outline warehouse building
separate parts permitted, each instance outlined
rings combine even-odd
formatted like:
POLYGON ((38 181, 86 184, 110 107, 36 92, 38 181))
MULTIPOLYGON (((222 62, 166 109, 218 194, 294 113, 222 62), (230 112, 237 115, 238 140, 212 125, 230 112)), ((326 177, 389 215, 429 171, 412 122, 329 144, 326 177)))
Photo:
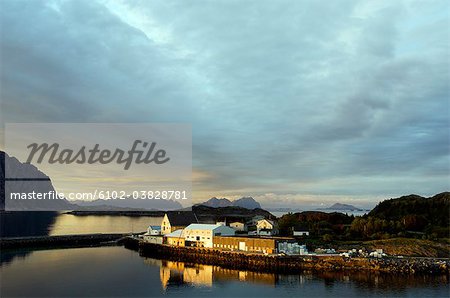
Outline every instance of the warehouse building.
POLYGON ((296 243, 295 239, 291 238, 281 237, 257 237, 223 236, 215 236, 213 239, 213 248, 224 250, 231 250, 235 251, 238 250, 242 251, 264 253, 272 254, 278 252, 278 248, 280 243, 296 243))
POLYGON ((234 235, 235 233, 234 229, 230 228, 230 227, 218 224, 191 224, 183 230, 183 236, 185 240, 186 246, 192 246, 213 248, 213 241, 214 237, 219 236, 230 235, 234 235))

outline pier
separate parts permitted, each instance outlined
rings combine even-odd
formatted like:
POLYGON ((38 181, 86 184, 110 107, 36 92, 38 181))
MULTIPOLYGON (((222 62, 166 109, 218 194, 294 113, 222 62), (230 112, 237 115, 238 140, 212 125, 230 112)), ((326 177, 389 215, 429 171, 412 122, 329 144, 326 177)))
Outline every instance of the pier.
POLYGON ((46 236, 15 237, 0 238, 0 248, 3 249, 32 248, 56 248, 79 247, 105 246, 112 245, 119 245, 129 234, 115 233, 117 234, 106 234, 99 233, 95 234, 82 234, 68 235, 46 236))

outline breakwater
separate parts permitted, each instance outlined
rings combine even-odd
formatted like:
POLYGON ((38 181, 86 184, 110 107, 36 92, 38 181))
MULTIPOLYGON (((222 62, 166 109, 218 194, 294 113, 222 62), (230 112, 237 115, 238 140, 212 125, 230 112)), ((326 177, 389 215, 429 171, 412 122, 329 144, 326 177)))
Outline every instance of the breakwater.
POLYGON ((384 258, 380 259, 370 258, 350 258, 338 256, 316 256, 312 255, 304 256, 292 256, 266 255, 253 253, 225 251, 205 248, 183 247, 179 247, 141 242, 127 238, 125 241, 125 247, 137 250, 141 256, 190 263, 195 263, 219 266, 225 268, 231 269, 273 273, 299 273, 303 271, 371 271, 391 273, 418 274, 449 274, 450 259, 444 260, 412 258, 399 259, 397 258, 384 258))
POLYGON ((78 235, 45 236, 22 237, 0 238, 0 248, 3 249, 32 248, 51 248, 74 247, 84 247, 95 246, 110 245, 121 242, 127 234, 82 234, 78 235))

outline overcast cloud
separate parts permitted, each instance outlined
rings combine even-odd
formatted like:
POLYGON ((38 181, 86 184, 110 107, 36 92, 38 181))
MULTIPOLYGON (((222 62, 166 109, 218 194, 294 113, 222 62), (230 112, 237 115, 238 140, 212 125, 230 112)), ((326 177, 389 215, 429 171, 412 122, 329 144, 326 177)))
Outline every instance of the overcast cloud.
POLYGON ((1 122, 189 122, 193 129, 194 200, 203 200, 212 196, 238 197, 251 194, 267 206, 337 201, 353 202, 357 205, 374 205, 379 199, 412 193, 428 196, 449 189, 450 158, 449 153, 449 6, 447 1, 188 1, 32 1, 2 0, 0 4, 1 32, 1 122))

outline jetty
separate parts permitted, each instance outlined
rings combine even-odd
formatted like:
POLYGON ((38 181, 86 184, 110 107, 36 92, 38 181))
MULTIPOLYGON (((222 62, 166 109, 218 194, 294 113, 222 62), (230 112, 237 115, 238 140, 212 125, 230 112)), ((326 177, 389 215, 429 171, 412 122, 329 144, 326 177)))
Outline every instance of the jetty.
POLYGON ((16 237, 0 238, 0 249, 7 249, 30 248, 56 248, 79 247, 105 246, 116 245, 120 245, 126 237, 130 237, 130 233, 124 234, 122 233, 110 234, 95 233, 97 234, 81 234, 67 235, 45 236, 16 237))

